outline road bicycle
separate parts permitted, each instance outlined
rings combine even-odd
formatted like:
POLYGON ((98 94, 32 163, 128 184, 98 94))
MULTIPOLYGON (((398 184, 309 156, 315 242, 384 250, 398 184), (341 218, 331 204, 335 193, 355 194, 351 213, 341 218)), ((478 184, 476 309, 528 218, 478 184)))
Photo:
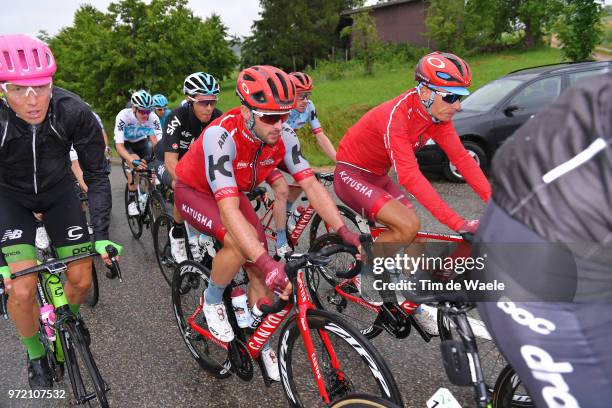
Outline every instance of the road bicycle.
MULTIPOLYGON (((11 279, 36 273, 38 278, 36 297, 41 310, 39 317, 39 335, 47 354, 54 381, 58 382, 63 379, 65 370, 67 370, 75 402, 79 405, 91 406, 96 404, 102 407, 109 407, 107 395, 111 388, 100 373, 90 349, 90 335, 84 324, 82 316, 73 314, 69 307, 62 282, 61 275, 67 271, 68 263, 100 255, 92 253, 84 253, 59 260, 51 258, 40 265, 12 274, 11 279)), ((118 250, 109 245, 106 249, 112 260, 112 267, 120 277, 121 271, 115 259, 118 250)), ((6 294, 2 294, 2 304, 6 306, 6 294)), ((0 277, 0 286, 4 286, 4 279, 0 277)))
POLYGON ((150 228, 153 235, 153 226, 156 220, 162 215, 167 213, 164 198, 156 185, 155 178, 155 170, 151 169, 140 169, 134 168, 131 170, 132 176, 132 183, 135 182, 137 173, 140 177, 135 194, 135 198, 139 214, 131 217, 128 211, 128 207, 130 203, 128 184, 126 184, 124 195, 125 209, 129 228, 134 238, 139 239, 142 234, 143 227, 150 228))
POLYGON ((334 401, 354 392, 372 394, 401 405, 401 395, 394 379, 379 353, 362 334, 336 314, 317 309, 310 301, 304 278, 304 272, 315 265, 321 265, 329 261, 328 256, 337 251, 357 251, 353 247, 335 246, 316 253, 291 255, 285 269, 293 287, 291 302, 280 301, 269 307, 262 305, 263 316, 261 321, 253 331, 239 327, 233 309, 230 294, 235 287, 247 285, 248 279, 243 272, 225 290, 223 300, 227 309, 227 314, 236 338, 228 344, 220 341, 209 332, 203 313, 203 294, 210 280, 210 270, 200 263, 185 261, 178 266, 174 274, 172 284, 172 299, 174 312, 180 333, 192 356, 202 368, 218 379, 235 375, 248 382, 254 377, 254 361, 259 365, 266 386, 271 384, 261 357, 262 348, 274 333, 279 331, 278 358, 282 385, 290 407, 309 407, 327 406, 334 401), (294 303, 297 313, 291 315, 294 303))

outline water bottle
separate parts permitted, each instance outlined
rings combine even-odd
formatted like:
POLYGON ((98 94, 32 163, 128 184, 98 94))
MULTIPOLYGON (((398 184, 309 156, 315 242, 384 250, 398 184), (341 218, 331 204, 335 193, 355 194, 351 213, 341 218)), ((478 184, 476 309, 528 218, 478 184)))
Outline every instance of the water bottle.
POLYGON ((299 219, 301 215, 305 210, 305 208, 301 206, 297 206, 293 212, 289 215, 287 222, 287 229, 290 235, 292 233, 295 228, 296 224, 299 219))
POLYGON ((53 305, 47 304, 40 308, 40 312, 41 320, 43 324, 47 337, 51 341, 55 341, 55 329, 54 325, 55 325, 56 318, 53 305))
POLYGON ((246 328, 251 326, 251 319, 249 313, 249 308, 248 308, 246 292, 244 290, 241 286, 236 286, 238 287, 234 287, 231 293, 231 297, 233 308, 234 313, 239 327, 246 328))
POLYGON ((264 304, 268 304, 269 306, 269 302, 267 299, 263 298, 264 299, 261 299, 255 304, 251 310, 251 323, 250 328, 253 329, 257 328, 257 326, 261 323, 262 319, 263 313, 260 309, 261 305, 264 304))

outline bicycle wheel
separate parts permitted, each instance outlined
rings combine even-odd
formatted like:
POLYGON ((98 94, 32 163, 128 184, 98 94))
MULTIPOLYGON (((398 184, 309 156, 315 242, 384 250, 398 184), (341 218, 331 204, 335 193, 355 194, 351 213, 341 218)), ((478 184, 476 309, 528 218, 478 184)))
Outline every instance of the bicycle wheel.
POLYGON ((352 394, 332 404, 329 408, 400 408, 399 406, 381 398, 364 394, 352 394))
MULTIPOLYGON (((331 262, 325 266, 314 266, 305 270, 305 279, 313 302, 318 308, 339 313, 369 339, 376 337, 382 332, 382 328, 374 325, 378 313, 373 306, 364 305, 338 293, 336 288, 340 288, 347 295, 360 298, 358 287, 354 280, 344 280, 336 276, 336 271, 345 272, 350 270, 356 261, 354 255, 347 252, 340 252, 331 256, 331 262)), ((317 252, 328 246, 342 243, 341 238, 335 234, 327 234, 318 238, 308 252, 317 252)))
POLYGON ((142 220, 140 215, 136 216, 130 216, 128 212, 129 199, 128 188, 127 183, 126 185, 124 195, 125 210, 128 223, 131 232, 133 236, 138 240, 142 234, 142 220))
MULTIPOLYGON (((468 311, 468 320, 476 338, 477 347, 485 379, 485 383, 490 394, 493 393, 495 385, 504 369, 509 365, 495 344, 476 308, 468 311)), ((453 339, 462 340, 452 320, 440 310, 438 312, 438 327, 441 341, 453 339)), ((524 389, 513 392, 512 396, 518 403, 526 398, 531 400, 524 389)))
POLYGON ((394 379, 382 357, 370 342, 358 331, 335 314, 320 310, 309 310, 306 317, 314 349, 306 352, 295 314, 281 330, 278 350, 278 354, 283 387, 291 407, 319 407, 328 406, 321 398, 310 362, 311 356, 316 355, 319 374, 331 401, 336 401, 352 393, 357 392, 380 397, 402 406, 401 395, 394 379))
MULTIPOLYGON (((166 214, 167 212, 163 197, 160 191, 156 190, 151 191, 148 206, 149 204, 150 226, 152 227, 157 219, 163 214, 166 214)), ((151 227, 151 231, 153 234, 153 230, 151 227)))
POLYGON ((102 378, 90 350, 85 341, 80 327, 76 321, 70 319, 63 322, 63 328, 60 332, 60 337, 66 361, 65 363, 71 383, 73 392, 78 404, 92 403, 95 398, 97 402, 103 408, 109 407, 106 393, 110 390, 102 378))
POLYGON ((227 358, 227 351, 206 338, 193 329, 188 323, 188 318, 195 316, 195 320, 198 326, 207 329, 207 325, 201 307, 203 303, 203 293, 207 286, 210 278, 210 271, 202 265, 194 261, 184 261, 175 270, 172 281, 172 300, 174 313, 181 336, 192 356, 202 368, 217 378, 225 378, 230 376, 231 372, 223 366, 227 358))
POLYGON ((170 286, 172 282, 172 278, 176 265, 171 253, 169 234, 169 232, 173 224, 173 218, 167 214, 162 214, 155 222, 152 229, 155 256, 162 275, 166 282, 170 286))
POLYGON ((495 384, 492 401, 495 408, 527 408, 536 407, 519 377, 511 366, 507 365, 500 374, 495 384))
POLYGON ((127 181, 128 179, 128 175, 130 172, 129 166, 123 157, 121 163, 122 171, 126 179, 127 181))
MULTIPOLYGON (((369 227, 366 220, 365 220, 350 209, 339 204, 337 207, 342 219, 349 230, 358 233, 369 233, 369 227)), ((314 245, 315 240, 319 237, 333 231, 329 225, 321 218, 319 214, 315 214, 312 220, 310 229, 309 242, 310 246, 314 245)))
MULTIPOLYGON (((99 257, 95 257, 92 264, 92 284, 90 288, 87 293, 84 303, 88 306, 92 307, 96 306, 99 300, 99 285, 97 273, 98 268, 103 264, 99 257), (98 264, 98 266, 95 265, 98 264)), ((101 271, 105 269, 100 268, 101 271)))

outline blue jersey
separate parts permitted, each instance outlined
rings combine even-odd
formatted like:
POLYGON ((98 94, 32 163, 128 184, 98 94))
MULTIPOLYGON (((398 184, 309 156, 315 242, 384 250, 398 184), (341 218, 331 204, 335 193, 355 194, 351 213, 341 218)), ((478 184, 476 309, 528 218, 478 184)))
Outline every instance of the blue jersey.
POLYGON ((168 108, 165 108, 163 116, 159 118, 161 125, 162 131, 165 127, 165 124, 171 112, 172 111, 168 108))
POLYGON ((300 129, 308 123, 310 126, 313 133, 318 133, 321 129, 321 125, 318 119, 315 108, 313 102, 309 100, 307 105, 305 111, 301 113, 294 109, 290 111, 289 117, 286 123, 294 130, 300 129))

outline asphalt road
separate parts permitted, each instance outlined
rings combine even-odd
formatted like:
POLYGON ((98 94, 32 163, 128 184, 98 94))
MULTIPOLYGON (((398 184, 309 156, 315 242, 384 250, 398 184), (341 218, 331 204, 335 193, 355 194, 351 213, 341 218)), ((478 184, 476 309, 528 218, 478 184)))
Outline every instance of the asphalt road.
MULTIPOLYGON (((266 389, 257 372, 252 382, 246 383, 234 377, 222 381, 212 378, 200 369, 187 350, 176 327, 170 301, 170 291, 160 274, 155 259, 150 231, 146 229, 139 241, 133 238, 126 223, 123 196, 125 181, 119 166, 114 166, 111 178, 114 205, 112 214, 111 239, 125 245, 126 252, 121 261, 124 283, 100 277, 101 293, 99 304, 94 308, 83 307, 82 312, 92 335, 92 348, 102 374, 111 385, 110 402, 113 407, 279 407, 287 405, 280 383, 266 389)), ((460 388, 452 386, 444 373, 437 339, 426 344, 414 331, 405 340, 398 340, 384 333, 374 340, 374 344, 387 360, 401 389, 406 407, 425 407, 430 396, 440 387, 450 388, 463 406, 474 406, 472 388, 460 388)), ((0 362, 0 407, 69 407, 70 394, 67 376, 63 383, 56 384, 56 389, 67 389, 66 398, 50 400, 9 399, 9 390, 28 389, 24 349, 11 322, 0 321, 0 336, 2 347, 0 362)), ((468 186, 434 179, 434 187, 458 213, 467 218, 479 217, 485 206, 468 186)), ((424 229, 441 232, 449 231, 436 221, 420 206, 416 205, 424 229)))

